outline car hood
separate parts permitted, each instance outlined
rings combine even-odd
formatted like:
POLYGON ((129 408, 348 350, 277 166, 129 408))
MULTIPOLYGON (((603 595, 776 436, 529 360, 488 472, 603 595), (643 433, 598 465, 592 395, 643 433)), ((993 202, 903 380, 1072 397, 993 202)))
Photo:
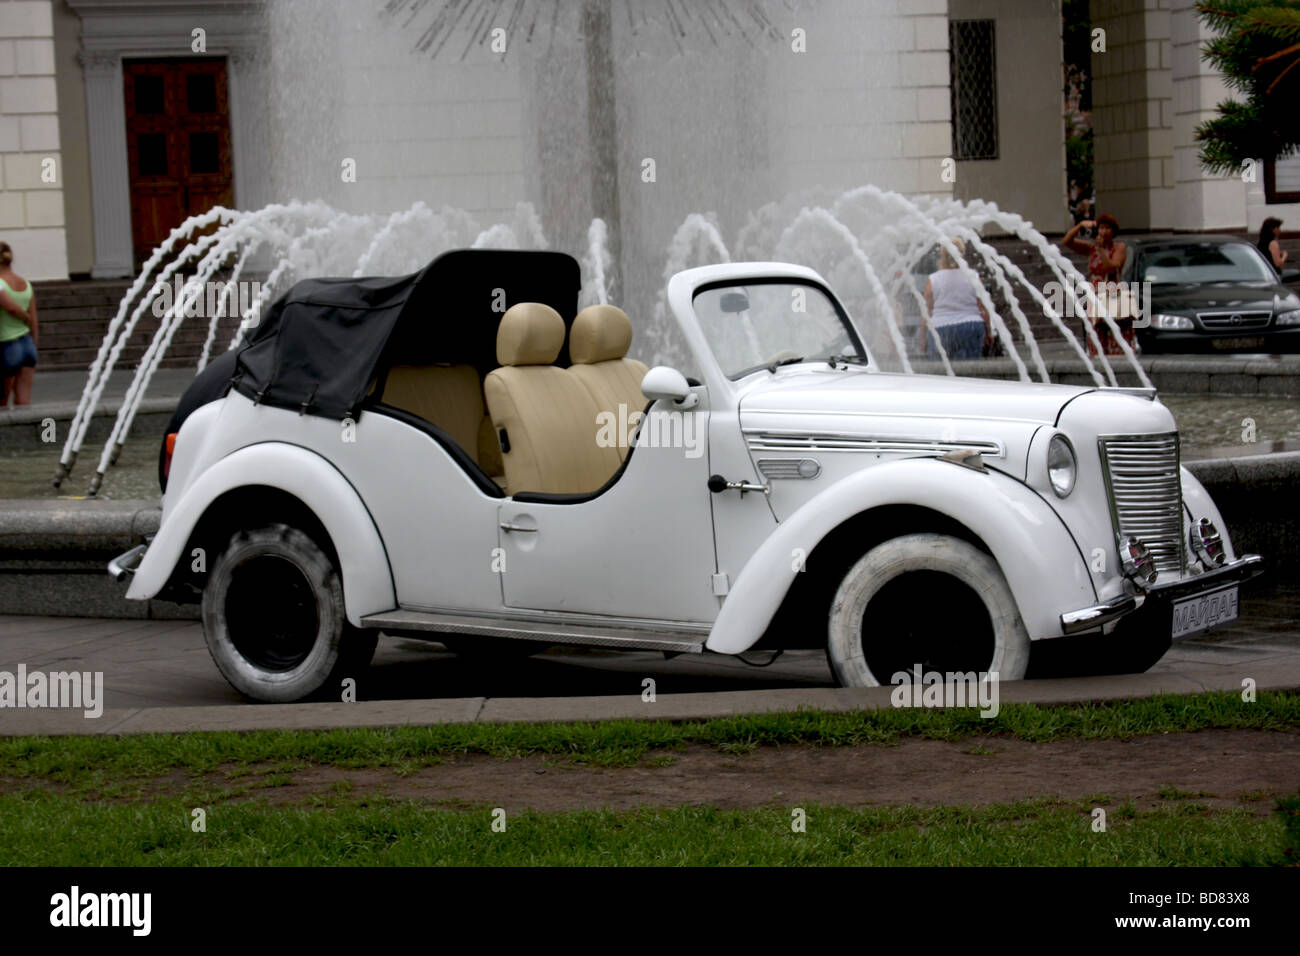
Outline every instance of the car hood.
POLYGON ((844 415, 864 419, 930 418, 961 420, 998 420, 1053 425, 1062 406, 1090 389, 1064 385, 1015 382, 941 375, 880 373, 864 369, 833 370, 809 365, 780 368, 775 374, 764 372, 752 377, 740 400, 741 416, 777 414, 844 415))
POLYGON ((1152 312, 1185 310, 1195 311, 1213 308, 1224 309, 1261 310, 1272 310, 1276 299, 1290 301, 1295 299, 1295 294, 1289 289, 1279 284, 1262 281, 1249 283, 1182 284, 1155 284, 1151 290, 1152 312))
POLYGON ((1092 389, 1074 386, 1015 382, 933 375, 880 373, 864 369, 834 370, 809 365, 781 368, 774 374, 764 372, 744 380, 740 402, 740 423, 753 443, 757 436, 801 434, 843 437, 863 443, 865 452, 875 440, 905 455, 911 442, 914 454, 933 454, 936 441, 942 445, 997 444, 1005 461, 988 463, 1022 476, 1029 442, 1038 427, 1055 424, 1063 406, 1092 389))

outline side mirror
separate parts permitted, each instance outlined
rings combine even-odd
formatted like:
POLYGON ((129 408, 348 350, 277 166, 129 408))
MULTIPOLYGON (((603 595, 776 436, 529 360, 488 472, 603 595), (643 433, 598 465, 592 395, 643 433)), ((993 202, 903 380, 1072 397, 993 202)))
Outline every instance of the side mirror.
POLYGON ((698 402, 698 397, 692 390, 686 379, 680 371, 666 366, 656 366, 648 371, 642 380, 641 389, 644 396, 653 401, 662 400, 671 401, 679 408, 684 409, 694 407, 698 402))
POLYGON ((1300 269, 1292 268, 1283 268, 1280 273, 1280 281, 1285 284, 1296 283, 1300 278, 1300 269))

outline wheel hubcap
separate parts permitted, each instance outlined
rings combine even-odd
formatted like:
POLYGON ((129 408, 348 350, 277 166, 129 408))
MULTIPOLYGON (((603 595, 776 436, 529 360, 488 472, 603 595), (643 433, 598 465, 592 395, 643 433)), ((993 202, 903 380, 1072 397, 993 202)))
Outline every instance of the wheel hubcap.
POLYGON ((972 588, 948 574, 935 571, 911 571, 891 579, 877 591, 865 608, 862 624, 862 646, 866 665, 879 683, 887 686, 898 671, 911 674, 918 663, 924 672, 980 673, 990 671, 997 645, 992 622, 982 599, 972 588))
POLYGON ((319 624, 315 594, 311 584, 295 563, 275 555, 263 555, 248 559, 233 570, 226 596, 225 607, 228 630, 236 650, 249 662, 265 670, 282 672, 292 670, 306 660, 316 640, 319 624))

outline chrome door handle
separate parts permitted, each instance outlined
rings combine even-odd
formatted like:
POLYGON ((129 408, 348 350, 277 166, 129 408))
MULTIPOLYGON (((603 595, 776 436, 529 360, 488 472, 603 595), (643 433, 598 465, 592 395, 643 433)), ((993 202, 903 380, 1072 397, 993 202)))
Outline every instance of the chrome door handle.
POLYGON ((739 490, 742 498, 746 492, 760 493, 770 495, 770 485, 752 483, 744 481, 728 481, 724 476, 714 474, 708 479, 707 486, 711 492, 718 493, 727 490, 739 490))
POLYGON ((502 522, 499 526, 503 531, 508 532, 538 533, 539 529, 520 526, 507 522, 502 522))

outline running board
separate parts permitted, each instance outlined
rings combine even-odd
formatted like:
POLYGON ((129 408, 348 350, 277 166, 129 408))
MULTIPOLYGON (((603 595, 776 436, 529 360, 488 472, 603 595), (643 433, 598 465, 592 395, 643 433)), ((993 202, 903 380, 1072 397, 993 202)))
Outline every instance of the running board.
POLYGON ((704 627, 697 630, 652 629, 611 624, 594 624, 529 620, 495 617, 481 617, 406 610, 397 610, 368 616, 361 619, 362 626, 387 631, 424 631, 449 634, 470 634, 547 643, 665 651, 680 653, 703 653, 708 632, 704 627))

